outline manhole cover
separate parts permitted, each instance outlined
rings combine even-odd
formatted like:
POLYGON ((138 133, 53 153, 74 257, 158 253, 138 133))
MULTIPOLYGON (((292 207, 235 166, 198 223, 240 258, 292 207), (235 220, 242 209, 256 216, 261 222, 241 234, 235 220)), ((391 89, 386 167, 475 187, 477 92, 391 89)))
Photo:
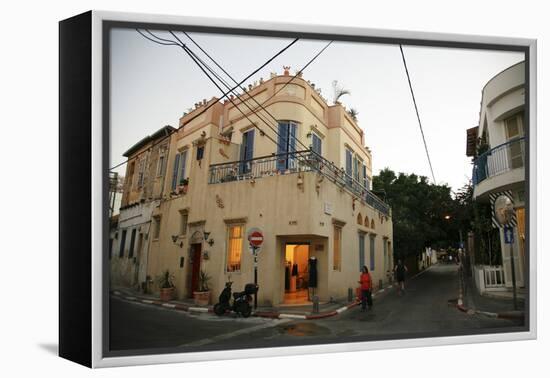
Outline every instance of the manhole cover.
POLYGON ((297 323, 285 325, 280 328, 280 332, 283 334, 287 334, 293 336, 310 336, 325 335, 330 334, 330 330, 328 328, 320 326, 312 322, 303 322, 301 323, 297 323))

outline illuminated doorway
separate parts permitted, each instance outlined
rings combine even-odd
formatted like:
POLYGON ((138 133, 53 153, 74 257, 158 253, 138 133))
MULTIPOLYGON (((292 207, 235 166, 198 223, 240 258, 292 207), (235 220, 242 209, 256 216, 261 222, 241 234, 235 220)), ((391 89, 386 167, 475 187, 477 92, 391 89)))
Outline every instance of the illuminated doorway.
POLYGON ((296 304, 296 305, 309 303, 308 286, 309 280, 308 263, 310 248, 309 244, 292 243, 285 246, 285 267, 284 304, 296 304))

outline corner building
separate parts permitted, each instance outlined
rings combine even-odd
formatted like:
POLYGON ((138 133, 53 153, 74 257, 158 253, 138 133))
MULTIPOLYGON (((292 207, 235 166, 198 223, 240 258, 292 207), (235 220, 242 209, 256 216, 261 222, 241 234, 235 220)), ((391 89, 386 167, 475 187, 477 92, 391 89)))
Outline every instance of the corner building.
POLYGON ((210 277, 211 301, 215 302, 226 281, 232 280, 234 292, 243 290, 245 284, 254 281, 254 261, 246 235, 251 228, 259 228, 265 237, 258 255, 258 304, 264 306, 307 302, 315 294, 323 301, 347 297, 349 287, 355 290, 362 265, 369 267, 376 287, 390 280, 393 265, 391 209, 371 192, 372 169, 371 150, 365 146, 363 132, 341 104, 328 105, 313 85, 299 77, 294 79, 286 73, 279 76, 272 74, 270 79, 248 87, 247 93, 222 103, 217 98, 202 101, 180 119, 180 127, 170 138, 163 196, 152 212, 149 253, 144 269, 149 277, 156 277, 168 268, 173 275, 178 298, 192 297, 199 284, 199 272, 204 270, 210 277))

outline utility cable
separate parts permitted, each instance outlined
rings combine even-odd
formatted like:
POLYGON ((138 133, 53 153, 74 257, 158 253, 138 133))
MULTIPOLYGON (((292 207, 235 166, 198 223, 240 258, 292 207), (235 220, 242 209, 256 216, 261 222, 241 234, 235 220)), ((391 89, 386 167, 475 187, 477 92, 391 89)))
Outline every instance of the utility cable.
MULTIPOLYGON (((209 54, 187 33, 183 32, 187 38, 193 42, 203 53, 235 83, 237 83, 235 79, 209 54)), ((272 98, 284 88, 289 82, 293 80, 323 52, 332 42, 331 40, 324 49, 314 56, 314 58, 308 62, 308 64, 301 70, 290 80, 286 82, 284 86, 277 91, 263 103, 265 103, 272 98)), ((244 91, 243 95, 244 94, 266 113, 270 117, 274 120, 278 126, 278 120, 261 104, 257 101, 255 97, 244 91)), ((298 139, 295 140, 305 149, 309 149, 309 147, 307 146, 298 139)), ((280 136, 277 131, 270 127, 278 136, 280 136)), ((257 116, 259 114, 255 113, 257 116)), ((178 41, 182 41, 178 39, 178 41)), ((252 111, 252 109, 248 108, 252 111)))
MULTIPOLYGON (((298 39, 297 38, 278 52, 259 67, 241 81, 238 86, 232 88, 235 89, 270 63, 298 41, 298 39)), ((173 133, 178 131, 187 124, 191 122, 198 117, 206 112, 212 106, 218 102, 214 101, 188 120, 186 120, 175 130, 165 137, 161 139, 152 145, 151 148, 162 141, 167 138, 173 133)), ((138 29, 135 30, 145 38, 150 41, 162 45, 168 45, 179 46, 179 44, 175 42, 167 40, 163 41, 162 40, 158 41, 154 40, 143 33, 138 29)), ((129 159, 116 165, 109 170, 113 170, 127 163, 129 159)), ((230 91, 224 92, 222 99, 227 96, 230 91)))
POLYGON ((399 46, 404 66, 406 73, 411 94, 416 113, 417 118, 422 137, 425 149, 426 154, 432 175, 433 180, 436 185, 436 181, 431 161, 426 141, 420 118, 418 109, 412 85, 403 50, 401 43, 399 46))

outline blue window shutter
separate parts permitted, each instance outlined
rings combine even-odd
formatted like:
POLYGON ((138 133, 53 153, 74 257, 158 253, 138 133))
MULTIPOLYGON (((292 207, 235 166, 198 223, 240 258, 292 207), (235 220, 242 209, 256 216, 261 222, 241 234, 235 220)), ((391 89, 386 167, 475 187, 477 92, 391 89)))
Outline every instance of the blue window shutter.
POLYGON ((312 148, 315 153, 319 155, 322 155, 322 151, 321 140, 319 136, 318 136, 314 133, 312 133, 312 148))
MULTIPOLYGON (((288 152, 288 137, 289 129, 288 131, 289 126, 288 122, 279 122, 278 127, 277 151, 277 155, 282 154, 288 152)), ((277 165, 277 170, 286 170, 286 156, 278 156, 277 165)))
POLYGON ((348 176, 350 176, 346 178, 346 180, 349 184, 350 182, 350 178, 352 175, 352 154, 350 150, 346 149, 346 164, 345 171, 348 176))
POLYGON ((359 234, 359 271, 362 271, 362 268, 365 264, 365 235, 363 234, 359 234))
POLYGON ((375 268, 375 237, 370 237, 370 269, 372 272, 375 268))
POLYGON ((253 157, 254 136, 255 130, 253 129, 244 133, 241 145, 240 156, 240 160, 243 161, 240 165, 240 173, 247 173, 251 171, 251 162, 249 162, 253 157))
POLYGON ((296 150, 296 139, 297 125, 293 123, 290 123, 289 126, 289 146, 288 151, 291 152, 295 152, 296 150))
POLYGON ((186 177, 186 170, 187 150, 185 150, 179 155, 181 155, 180 162, 181 167, 180 171, 179 180, 179 184, 181 185, 186 177))
MULTIPOLYGON (((296 152, 296 141, 297 125, 293 123, 289 123, 289 143, 288 152, 296 152)), ((292 155, 289 159, 288 164, 288 168, 296 168, 295 159, 294 155, 292 155)))
POLYGON ((171 188, 173 192, 176 189, 178 173, 179 164, 180 158, 180 154, 176 154, 175 159, 173 171, 172 183, 171 188))
POLYGON ((246 151, 246 155, 245 159, 248 160, 253 159, 253 155, 254 141, 255 130, 252 130, 247 133, 247 138, 246 143, 247 141, 246 151))
POLYGON ((366 166, 364 163, 362 166, 362 170, 363 184, 367 190, 369 189, 368 185, 368 181, 366 171, 366 166))

